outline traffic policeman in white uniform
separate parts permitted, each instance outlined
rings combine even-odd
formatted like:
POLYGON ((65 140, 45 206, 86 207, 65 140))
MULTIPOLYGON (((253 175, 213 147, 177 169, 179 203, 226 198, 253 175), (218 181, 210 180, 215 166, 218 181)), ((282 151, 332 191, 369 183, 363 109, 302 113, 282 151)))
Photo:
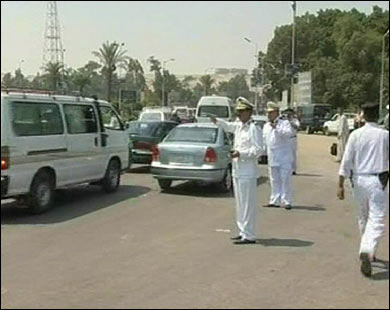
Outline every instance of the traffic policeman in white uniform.
POLYGON ((375 104, 366 104, 363 107, 366 124, 362 127, 352 132, 349 138, 342 161, 339 173, 339 178, 338 199, 344 199, 344 182, 345 178, 351 178, 355 198, 360 206, 359 224, 361 235, 361 241, 359 254, 361 262, 361 272, 367 277, 371 276, 371 262, 375 259, 375 255, 380 237, 384 235, 388 202, 388 192, 386 188, 388 180, 389 160, 389 132, 379 127, 376 123, 379 117, 379 105, 375 104))
POLYGON ((293 174, 294 175, 296 174, 297 168, 297 136, 300 125, 300 124, 299 120, 295 117, 294 113, 294 109, 289 108, 285 110, 284 109, 284 113, 287 113, 287 120, 289 121, 294 133, 290 140, 291 142, 291 148, 293 156, 292 168, 293 174))
POLYGON ((269 171, 269 175, 271 186, 271 195, 269 204, 264 207, 280 207, 281 203, 289 211, 292 207, 292 191, 291 180, 293 169, 293 154, 291 150, 291 138, 296 134, 289 121, 280 119, 279 114, 279 107, 276 103, 270 102, 267 105, 267 109, 269 121, 264 125, 263 132, 263 139, 268 158, 269 171))
POLYGON ((238 114, 238 120, 234 122, 229 122, 210 116, 211 121, 227 132, 234 133, 234 147, 231 153, 233 159, 232 168, 233 183, 236 202, 236 220, 239 231, 239 236, 231 238, 235 244, 248 244, 256 242, 255 224, 256 220, 256 211, 257 179, 260 175, 258 164, 258 157, 262 154, 263 146, 261 129, 252 122, 251 117, 254 106, 246 98, 240 97, 236 100, 236 110, 238 114))

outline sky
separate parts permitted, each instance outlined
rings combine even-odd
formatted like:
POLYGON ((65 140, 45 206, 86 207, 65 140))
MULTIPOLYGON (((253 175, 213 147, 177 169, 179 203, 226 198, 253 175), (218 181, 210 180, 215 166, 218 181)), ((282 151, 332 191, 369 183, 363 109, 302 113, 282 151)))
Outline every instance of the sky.
MULTIPOLYGON (((206 74, 210 68, 243 68, 249 70, 254 67, 256 46, 265 53, 276 27, 292 23, 292 14, 291 1, 143 1, 57 1, 58 15, 61 31, 62 44, 65 51, 65 65, 76 69, 83 66, 90 60, 99 60, 92 55, 105 41, 123 43, 129 57, 138 59, 148 74, 149 70, 148 59, 151 55, 160 60, 175 59, 166 64, 166 69, 175 74, 206 74), (245 41, 245 36, 257 44, 251 44, 245 41)), ((20 67, 25 75, 34 75, 41 70, 43 56, 47 1, 1 1, 1 73, 12 72, 20 67)), ((367 14, 371 14, 374 4, 389 11, 389 1, 297 1, 297 16, 309 12, 314 14, 321 9, 331 8, 345 10, 356 9, 367 14)))

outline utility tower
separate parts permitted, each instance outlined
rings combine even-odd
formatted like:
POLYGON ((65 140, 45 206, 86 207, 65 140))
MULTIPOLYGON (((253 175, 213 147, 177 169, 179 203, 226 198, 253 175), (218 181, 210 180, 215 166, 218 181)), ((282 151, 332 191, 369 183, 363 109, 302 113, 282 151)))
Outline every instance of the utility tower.
POLYGON ((49 63, 56 63, 64 65, 64 51, 61 40, 60 29, 60 25, 58 20, 58 16, 57 5, 56 1, 48 1, 47 6, 46 24, 44 38, 43 64, 43 66, 49 63))

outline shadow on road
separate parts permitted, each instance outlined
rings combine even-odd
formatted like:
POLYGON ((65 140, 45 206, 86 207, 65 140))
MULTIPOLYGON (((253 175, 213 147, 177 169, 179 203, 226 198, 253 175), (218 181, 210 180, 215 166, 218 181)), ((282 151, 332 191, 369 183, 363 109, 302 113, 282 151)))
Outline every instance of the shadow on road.
MULTIPOLYGON (((210 183, 205 183, 190 181, 188 181, 177 185, 173 184, 173 186, 168 190, 161 192, 165 194, 170 194, 188 196, 204 197, 209 198, 216 197, 223 198, 230 197, 234 197, 233 190, 229 192, 221 192, 216 184, 210 183)), ((257 186, 261 185, 261 184, 266 182, 268 178, 266 177, 261 177, 257 179, 257 186)))
POLYGON ((319 206, 294 206, 293 205, 292 210, 312 211, 326 211, 326 208, 319 206))
POLYGON ((260 185, 267 182, 268 181, 268 177, 262 176, 260 176, 257 180, 257 186, 261 186, 260 185))
MULTIPOLYGON (((22 208, 18 208, 15 202, 5 203, 1 205, 1 224, 15 225, 22 224, 52 224, 67 221, 85 215, 92 212, 112 206, 123 201, 138 197, 150 191, 150 188, 139 186, 132 186, 124 185, 119 187, 117 193, 108 194, 104 193, 99 187, 90 186, 78 187, 56 191, 55 201, 53 208, 42 214, 38 215, 31 215, 22 208)), ((128 205, 131 206, 130 200, 128 205)))
POLYGON ((315 243, 314 242, 301 240, 297 239, 279 239, 273 238, 269 239, 258 239, 257 238, 256 243, 266 246, 287 247, 304 247, 311 246, 315 243))
POLYGON ((389 280, 389 262, 384 260, 377 259, 377 261, 372 264, 374 270, 376 269, 380 269, 385 270, 377 273, 373 273, 372 278, 372 279, 377 281, 384 280, 389 280))
POLYGON ((162 194, 167 194, 187 196, 203 197, 210 198, 224 198, 233 197, 233 191, 227 192, 221 192, 218 188, 216 184, 211 184, 189 181, 177 185, 173 184, 173 186, 168 190, 162 191, 162 194))
POLYGON ((296 176, 309 177, 323 177, 323 175, 317 174, 300 173, 299 173, 297 173, 296 176))
POLYGON ((144 165, 146 166, 135 166, 130 169, 127 170, 127 173, 144 174, 150 173, 150 168, 152 168, 148 165, 144 165))

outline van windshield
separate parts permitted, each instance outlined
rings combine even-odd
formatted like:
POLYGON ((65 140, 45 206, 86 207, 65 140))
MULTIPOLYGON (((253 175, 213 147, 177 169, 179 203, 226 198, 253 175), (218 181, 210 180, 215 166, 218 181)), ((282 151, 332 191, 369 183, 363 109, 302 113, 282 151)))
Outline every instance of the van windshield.
POLYGON ((201 117, 209 117, 210 115, 211 114, 217 117, 224 118, 228 118, 229 116, 229 108, 225 106, 200 106, 199 109, 198 116, 201 117))

